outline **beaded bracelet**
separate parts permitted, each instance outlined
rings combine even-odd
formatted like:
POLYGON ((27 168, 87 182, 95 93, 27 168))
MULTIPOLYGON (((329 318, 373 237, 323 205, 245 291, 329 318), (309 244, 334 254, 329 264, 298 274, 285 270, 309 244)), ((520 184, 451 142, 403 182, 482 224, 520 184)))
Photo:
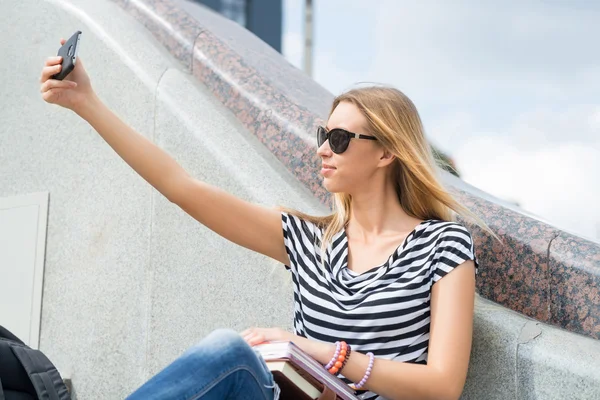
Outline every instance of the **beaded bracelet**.
POLYGON ((343 362, 341 367, 338 372, 339 374, 343 370, 345 366, 348 361, 351 354, 351 347, 349 344, 347 347, 347 351, 345 359, 343 362))
POLYGON ((328 370, 332 375, 336 375, 338 373, 342 366, 343 361, 346 359, 348 346, 346 342, 342 341, 340 343, 340 350, 337 359, 334 363, 333 366, 328 369, 328 370))
POLYGON ((348 349, 349 347, 346 342, 342 341, 338 341, 340 342, 336 342, 336 350, 333 357, 329 363, 325 367, 331 374, 335 375, 339 372, 348 356, 348 349))
POLYGON ((356 391, 360 389, 364 386, 368 379, 372 370, 374 362, 374 358, 375 358, 373 353, 370 352, 366 354, 370 357, 368 367, 363 378, 362 378, 360 382, 353 387, 356 391))
POLYGON ((336 344, 336 349, 332 358, 328 364, 326 366, 325 364, 325 369, 329 370, 334 364, 337 360, 340 352, 341 344, 338 340, 335 344, 336 344))

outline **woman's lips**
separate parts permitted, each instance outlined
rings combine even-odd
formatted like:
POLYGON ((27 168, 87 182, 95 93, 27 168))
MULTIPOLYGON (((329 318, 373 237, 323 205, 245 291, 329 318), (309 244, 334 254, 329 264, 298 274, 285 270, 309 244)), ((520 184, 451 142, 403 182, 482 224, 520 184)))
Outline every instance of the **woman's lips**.
POLYGON ((325 164, 323 164, 321 169, 321 173, 323 176, 327 176, 332 175, 336 168, 332 166, 325 164))

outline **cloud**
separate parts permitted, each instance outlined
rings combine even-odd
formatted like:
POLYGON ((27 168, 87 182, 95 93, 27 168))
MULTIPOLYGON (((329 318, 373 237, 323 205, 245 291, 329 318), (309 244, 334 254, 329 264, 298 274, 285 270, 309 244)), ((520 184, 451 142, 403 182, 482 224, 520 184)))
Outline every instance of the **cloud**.
POLYGON ((300 69, 303 69, 303 59, 304 61, 303 53, 304 49, 303 40, 304 40, 302 34, 295 32, 286 32, 283 36, 283 41, 282 52, 285 57, 291 64, 300 69))
POLYGON ((600 240, 600 208, 597 203, 600 196, 600 149, 581 143, 564 143, 560 144, 539 142, 537 147, 522 147, 514 140, 517 130, 505 135, 494 133, 484 133, 470 138, 455 154, 455 159, 463 180, 497 197, 510 201, 516 201, 523 209, 538 215, 553 225, 591 239, 600 240))
POLYGON ((503 130, 487 131, 478 129, 477 118, 471 113, 464 111, 447 114, 432 127, 435 138, 434 143, 449 151, 455 162, 463 180, 497 197, 519 204, 521 208, 539 216, 555 226, 595 240, 600 240, 600 207, 597 200, 600 196, 600 105, 575 105, 565 108, 534 107, 516 116, 503 130))
POLYGON ((326 88, 336 95, 348 90, 360 83, 355 74, 343 68, 338 67, 339 60, 334 52, 318 50, 315 55, 315 63, 322 65, 328 65, 328 68, 314 68, 314 79, 318 82, 335 82, 335 84, 331 84, 326 88), (335 80, 331 79, 335 77, 335 80))
POLYGON ((442 151, 452 154, 459 150, 463 145, 476 131, 476 127, 477 123, 475 118, 471 113, 464 111, 454 111, 456 112, 447 113, 435 119, 431 124, 427 124, 426 131, 430 144, 431 143, 442 151))
MULTIPOLYGON (((488 131, 488 135, 507 137, 514 146, 525 151, 562 143, 572 144, 577 143, 587 146, 595 147, 600 149, 600 105, 588 104, 575 104, 567 107, 535 106, 513 116, 511 120, 488 131)), ((484 128, 475 114, 461 109, 441 114, 433 118, 428 126, 427 133, 431 141, 443 150, 453 154, 474 138, 480 136, 484 128)))
POLYGON ((580 105, 576 104, 568 107, 537 107, 523 113, 516 117, 511 128, 513 138, 519 145, 520 149, 535 148, 546 143, 578 143, 600 148, 600 104, 594 105, 580 105))
POLYGON ((303 68, 303 62, 304 30, 303 26, 304 22, 304 0, 283 0, 282 21, 283 38, 282 43, 282 53, 288 61, 299 69, 303 68))
POLYGON ((574 93, 592 95, 600 88, 600 76, 596 73, 600 64, 600 54, 589 47, 589 38, 598 36, 600 29, 596 22, 600 17, 600 7, 576 8, 571 2, 557 3, 527 1, 517 2, 489 2, 455 1, 451 2, 433 1, 411 2, 383 0, 378 9, 374 47, 371 51, 374 61, 368 76, 398 82, 404 89, 410 92, 441 96, 446 100, 476 96, 491 90, 509 92, 517 90, 525 94, 529 91, 558 98, 574 93))

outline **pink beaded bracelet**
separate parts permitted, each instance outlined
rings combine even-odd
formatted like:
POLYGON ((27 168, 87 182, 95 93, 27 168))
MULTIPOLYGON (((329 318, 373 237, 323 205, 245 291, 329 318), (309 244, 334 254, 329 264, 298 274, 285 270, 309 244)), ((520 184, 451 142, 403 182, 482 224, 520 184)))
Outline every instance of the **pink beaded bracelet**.
POLYGON ((334 344, 336 344, 336 349, 334 354, 331 360, 325 367, 325 369, 329 370, 335 363, 337 361, 340 351, 341 347, 341 343, 338 341, 334 344))
POLYGON ((366 383, 369 377, 373 367, 375 358, 373 353, 370 352, 366 354, 370 357, 370 358, 367 370, 366 371, 364 376, 359 383, 354 386, 354 389, 357 390, 361 389, 366 383))

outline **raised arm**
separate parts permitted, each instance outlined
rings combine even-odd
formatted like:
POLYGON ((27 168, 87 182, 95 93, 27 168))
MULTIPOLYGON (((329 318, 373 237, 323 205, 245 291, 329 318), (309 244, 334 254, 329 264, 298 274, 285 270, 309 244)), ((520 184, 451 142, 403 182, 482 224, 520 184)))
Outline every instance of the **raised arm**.
POLYGON ((244 201, 220 189, 194 179, 168 154, 142 135, 132 129, 99 100, 94 92, 80 58, 74 70, 64 81, 49 79, 60 70, 60 58, 52 57, 47 60, 41 76, 41 88, 42 96, 45 101, 71 109, 88 122, 128 165, 169 200, 181 207, 184 211, 216 233, 237 244, 265 255, 288 265, 289 259, 285 250, 280 215, 278 211, 244 201))

